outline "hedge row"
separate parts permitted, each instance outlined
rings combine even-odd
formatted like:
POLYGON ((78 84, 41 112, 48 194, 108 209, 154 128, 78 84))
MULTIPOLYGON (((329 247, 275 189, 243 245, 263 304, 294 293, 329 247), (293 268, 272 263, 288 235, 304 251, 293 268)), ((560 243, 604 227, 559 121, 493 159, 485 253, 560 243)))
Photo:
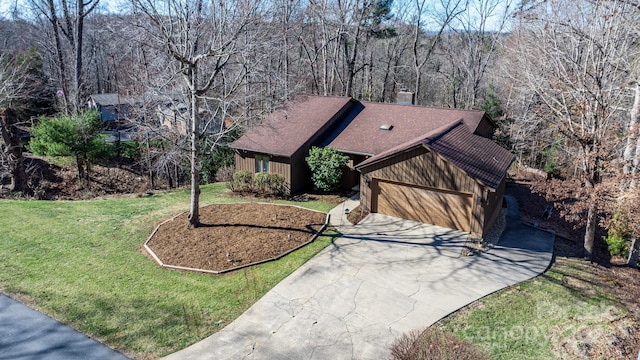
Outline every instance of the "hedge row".
POLYGON ((265 173, 257 173, 254 175, 249 171, 238 171, 233 174, 233 178, 228 184, 231 191, 238 192, 251 192, 264 195, 279 196, 287 195, 289 191, 285 178, 277 174, 265 173))

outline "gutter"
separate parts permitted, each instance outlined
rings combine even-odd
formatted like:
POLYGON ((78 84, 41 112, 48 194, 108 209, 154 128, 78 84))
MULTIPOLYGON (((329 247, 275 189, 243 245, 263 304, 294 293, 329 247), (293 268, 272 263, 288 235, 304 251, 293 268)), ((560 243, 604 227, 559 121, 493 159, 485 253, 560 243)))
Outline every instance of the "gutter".
POLYGON ((275 153, 262 150, 249 149, 245 148, 236 147, 228 146, 231 148, 237 151, 253 152, 270 156, 275 156, 287 158, 291 158, 292 154, 289 155, 285 154, 275 153))

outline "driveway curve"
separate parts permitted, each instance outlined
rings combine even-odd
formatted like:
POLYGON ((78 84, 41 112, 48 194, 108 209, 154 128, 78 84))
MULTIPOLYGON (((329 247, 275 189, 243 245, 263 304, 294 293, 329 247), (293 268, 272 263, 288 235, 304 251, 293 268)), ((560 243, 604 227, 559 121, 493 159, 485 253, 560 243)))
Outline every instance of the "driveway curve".
POLYGON ((503 288, 534 277, 545 271, 551 262, 554 235, 520 224, 516 201, 508 196, 507 226, 499 243, 488 252, 468 257, 458 257, 459 251, 466 240, 466 233, 377 214, 372 214, 356 227, 345 224, 343 218, 344 208, 356 204, 350 201, 332 211, 334 223, 343 235, 276 286, 241 316, 222 330, 187 348, 170 355, 165 359, 372 359, 389 358, 391 342, 403 333, 428 326, 469 303, 503 288))

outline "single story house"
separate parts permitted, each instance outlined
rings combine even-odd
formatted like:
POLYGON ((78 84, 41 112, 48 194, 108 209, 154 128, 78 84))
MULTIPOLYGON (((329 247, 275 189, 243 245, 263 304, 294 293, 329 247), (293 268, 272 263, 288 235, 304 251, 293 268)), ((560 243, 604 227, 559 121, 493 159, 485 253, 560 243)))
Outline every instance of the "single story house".
POLYGON ((278 173, 289 183, 292 193, 310 188, 310 175, 305 159, 311 146, 330 146, 349 156, 349 168, 344 172, 343 183, 345 187, 359 186, 361 193, 361 206, 366 210, 466 231, 474 237, 482 237, 496 219, 501 207, 507 171, 515 156, 490 140, 496 125, 483 111, 435 108, 411 105, 364 102, 347 97, 331 97, 300 95, 269 116, 230 145, 236 152, 236 170, 278 173))
POLYGON ((87 101, 87 105, 89 109, 96 110, 100 113, 101 120, 104 122, 119 121, 123 121, 127 119, 133 105, 137 103, 137 99, 131 96, 127 96, 114 93, 106 93, 104 94, 94 94, 90 96, 87 101))

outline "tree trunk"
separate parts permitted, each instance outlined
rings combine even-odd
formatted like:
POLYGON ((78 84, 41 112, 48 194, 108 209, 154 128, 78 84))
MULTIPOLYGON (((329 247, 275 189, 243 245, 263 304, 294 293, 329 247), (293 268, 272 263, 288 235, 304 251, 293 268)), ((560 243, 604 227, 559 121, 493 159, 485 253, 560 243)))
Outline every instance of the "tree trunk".
POLYGON ((45 14, 49 19, 52 25, 56 51, 56 63, 60 78, 59 80, 62 92, 63 105, 67 114, 71 113, 70 105, 68 98, 67 73, 64 60, 63 59, 63 51, 60 38, 59 21, 54 1, 52 0, 48 0, 47 3, 49 14, 45 14))
MULTIPOLYGON (((421 67, 418 54, 420 43, 420 19, 418 15, 415 31, 414 34, 412 51, 413 57, 413 64, 415 75, 414 81, 413 88, 415 103, 419 104, 420 89, 421 81, 421 67)), ((422 8, 417 8, 421 13, 422 8)))
POLYGON ((640 240, 638 239, 634 239, 631 246, 629 256, 627 261, 627 265, 633 268, 637 268, 638 264, 638 260, 640 253, 640 240))
POLYGON ((85 12, 84 8, 85 4, 85 0, 77 0, 77 6, 75 34, 75 61, 74 84, 75 92, 73 100, 74 100, 74 111, 80 111, 82 99, 82 76, 83 56, 82 52, 83 44, 83 31, 85 12))
POLYGON ((76 165, 78 173, 78 179, 82 187, 86 186, 86 182, 88 177, 86 169, 86 161, 84 157, 81 153, 77 153, 76 156, 76 165))
POLYGON ((0 122, 2 133, 2 137, 8 149, 10 158, 11 186, 11 190, 15 192, 28 192, 27 177, 24 165, 24 158, 22 152, 22 148, 19 137, 18 130, 16 126, 18 121, 17 116, 11 109, 3 109, 0 113, 0 122))
POLYGON ((636 82, 634 85, 635 94, 634 98, 634 102, 630 111, 630 120, 627 132, 627 141, 623 155, 624 164, 623 171, 630 179, 629 188, 634 188, 636 184, 634 177, 637 175, 640 164, 640 82, 636 82))
POLYGON ((169 189, 173 189, 174 188, 173 183, 173 177, 171 169, 170 169, 168 164, 164 166, 165 170, 164 171, 166 172, 168 180, 168 185, 169 189))
POLYGON ((597 222, 597 208, 594 202, 589 207, 588 211, 586 227, 584 239, 584 246, 585 256, 591 260, 593 256, 594 245, 596 224, 597 222))
POLYGON ((358 32, 355 39, 353 41, 353 47, 352 54, 349 54, 349 40, 345 34, 342 38, 344 53, 345 60, 347 63, 347 82, 344 95, 347 96, 353 97, 353 93, 354 79, 356 74, 355 65, 357 58, 358 45, 359 27, 358 32))
POLYGON ((154 175, 152 159, 151 155, 150 144, 149 133, 147 132, 145 138, 146 136, 146 145, 147 153, 146 157, 147 163, 147 167, 149 174, 150 183, 150 187, 151 189, 155 189, 155 179, 154 175))
POLYGON ((191 94, 190 93, 191 113, 191 196, 189 221, 191 226, 195 228, 200 225, 199 216, 199 200, 200 190, 199 183, 200 179, 199 166, 199 123, 198 110, 197 87, 197 75, 195 66, 192 66, 190 70, 191 94))

